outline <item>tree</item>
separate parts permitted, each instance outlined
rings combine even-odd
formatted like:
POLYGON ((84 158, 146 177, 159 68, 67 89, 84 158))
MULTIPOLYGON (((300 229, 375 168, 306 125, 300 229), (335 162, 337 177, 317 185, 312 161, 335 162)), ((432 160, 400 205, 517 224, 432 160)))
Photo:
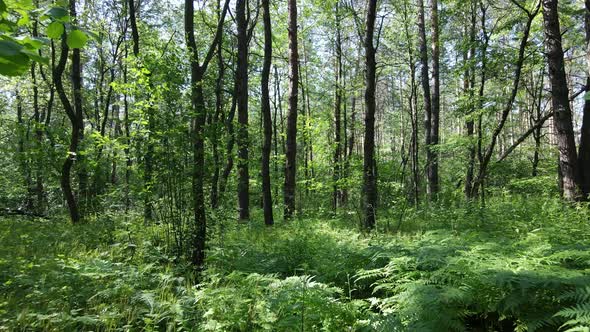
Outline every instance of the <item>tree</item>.
POLYGON ((439 144, 440 100, 440 77, 439 60, 440 56, 439 37, 438 8, 438 0, 430 0, 431 12, 432 49, 432 74, 433 82, 431 104, 431 117, 429 146, 427 146, 427 158, 430 158, 427 162, 428 169, 427 170, 428 175, 427 192, 431 199, 435 199, 439 189, 439 174, 437 145, 439 144))
MULTIPOLYGON (((65 28, 61 35, 61 50, 58 62, 53 71, 53 82, 63 107, 71 123, 71 133, 68 154, 62 166, 60 184, 68 206, 71 221, 75 224, 80 222, 83 218, 78 201, 73 191, 71 183, 71 171, 75 161, 77 160, 79 144, 83 137, 84 124, 81 97, 81 81, 80 52, 79 48, 74 50, 72 57, 72 84, 74 92, 74 104, 73 106, 65 91, 62 76, 66 66, 69 50, 65 28)), ((75 0, 70 0, 70 15, 75 21, 76 13, 75 0)), ((80 177, 80 184, 81 190, 83 187, 83 177, 80 177)))
POLYGON ((366 19, 366 31, 364 44, 365 48, 366 84, 364 100, 366 109, 365 120, 364 147, 363 180, 363 205, 365 217, 364 220, 365 228, 370 229, 374 228, 376 220, 377 196, 376 162, 375 159, 375 118, 376 102, 375 98, 376 82, 376 50, 373 44, 374 32, 376 16, 376 8, 377 0, 368 0, 366 19))
POLYGON ((200 267, 204 263, 207 225, 206 220, 204 191, 203 190, 203 180, 205 176, 204 139, 204 128, 206 113, 205 103, 202 83, 204 75, 215 52, 216 46, 220 39, 225 18, 229 5, 229 0, 226 0, 220 17, 217 26, 214 38, 209 47, 202 64, 199 63, 198 57, 199 53, 196 44, 194 30, 194 7, 193 0, 185 0, 184 7, 184 27, 187 46, 189 50, 190 60, 191 106, 194 116, 192 123, 193 167, 192 174, 193 220, 191 239, 192 250, 191 251, 191 261, 194 266, 200 267))
POLYGON ((264 56, 261 83, 261 108, 263 119, 263 124, 264 138, 262 150, 262 182, 263 200, 264 220, 266 225, 272 225, 274 222, 273 218, 271 185, 270 174, 270 159, 272 140, 272 126, 271 111, 269 89, 269 83, 272 55, 272 36, 269 0, 262 0, 264 31, 264 56))
POLYGON ((580 142, 578 154, 578 167, 580 171, 580 175, 581 189, 586 199, 588 199, 590 192, 590 0, 585 0, 585 32, 586 50, 587 74, 585 92, 585 99, 583 111, 583 118, 580 137, 580 142))
POLYGON ((344 88, 342 83, 343 77, 342 44, 340 20, 341 20, 340 9, 340 5, 337 1, 335 8, 335 19, 336 29, 335 50, 336 60, 335 83, 334 110, 334 141, 333 174, 334 187, 333 190, 333 208, 336 209, 342 201, 342 194, 338 183, 342 175, 342 142, 341 133, 342 135, 341 120, 342 96, 344 88))
POLYGON ((299 62, 297 32, 297 4, 296 0, 288 0, 288 23, 289 45, 289 105, 287 123, 285 160, 284 201, 284 220, 291 219, 295 210, 296 168, 297 140, 297 115, 299 76, 299 62))
POLYGON ((432 168, 433 156, 432 157, 433 150, 431 149, 432 131, 432 103, 430 87, 428 58, 427 47, 427 41, 425 25, 424 0, 418 0, 418 17, 419 53, 421 69, 421 84, 423 93, 424 105, 424 114, 425 142, 427 158, 426 162, 427 178, 427 189, 428 193, 432 193, 432 178, 430 177, 432 168))
POLYGON ((556 132, 556 136, 559 153, 559 165, 562 175, 563 196, 568 200, 577 200, 581 198, 581 191, 577 156, 571 110, 570 108, 568 87, 565 74, 561 34, 557 8, 558 4, 558 0, 543 0, 543 11, 545 38, 546 57, 551 88, 551 97, 552 107, 554 114, 554 125, 556 132))
POLYGON ((238 194, 239 216, 240 221, 249 219, 249 160, 248 115, 248 22, 246 18, 246 0, 237 0, 236 5, 237 39, 237 55, 235 91, 237 102, 238 124, 237 138, 238 156, 238 194))
MULTIPOLYGON (((477 175, 474 180, 472 185, 470 197, 477 197, 481 190, 482 199, 484 198, 483 185, 492 156, 499 137, 507 121, 509 115, 512 110, 519 88, 522 71, 525 59, 525 53, 528 42, 533 21, 539 12, 540 6, 540 2, 536 2, 533 10, 528 9, 515 0, 509 0, 516 6, 525 13, 527 18, 519 46, 517 59, 514 68, 514 75, 510 94, 503 109, 498 122, 492 133, 491 141, 483 151, 483 131, 481 123, 481 116, 478 122, 478 157, 479 165, 477 175)), ((479 93, 479 107, 483 106, 482 101, 483 101, 486 78, 486 74, 485 70, 487 62, 486 54, 489 41, 489 36, 484 29, 484 40, 482 56, 482 75, 479 93)), ((482 21, 482 28, 486 23, 482 21)))

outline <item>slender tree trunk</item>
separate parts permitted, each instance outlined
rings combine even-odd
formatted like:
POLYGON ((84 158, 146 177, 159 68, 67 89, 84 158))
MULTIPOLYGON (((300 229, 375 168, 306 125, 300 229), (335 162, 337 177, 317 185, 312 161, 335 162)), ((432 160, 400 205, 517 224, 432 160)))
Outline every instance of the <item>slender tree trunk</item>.
MULTIPOLYGON (((475 70, 472 65, 467 64, 472 61, 475 55, 475 35, 476 21, 475 0, 470 1, 470 12, 471 24, 469 30, 469 48, 464 51, 464 60, 466 68, 464 75, 464 84, 463 88, 465 93, 473 100, 474 96, 475 80, 475 70)), ((471 199, 471 191, 473 182, 475 163, 475 158, 476 154, 475 145, 473 140, 475 131, 475 125, 473 117, 474 108, 471 103, 467 112, 468 119, 465 124, 469 143, 468 154, 468 163, 464 187, 464 194, 467 199, 471 199)))
POLYGON ((272 225, 274 222, 273 218, 271 185, 270 172, 270 158, 272 143, 272 125, 270 101, 269 88, 269 83, 272 55, 272 36, 270 12, 270 0, 262 0, 264 29, 264 57, 262 74, 261 89, 262 93, 261 106, 263 121, 264 140, 262 150, 262 180, 263 202, 264 219, 266 225, 272 225))
POLYGON ((287 123, 286 144, 286 157, 285 172, 284 195, 284 220, 291 219, 295 210, 296 171, 297 133, 297 116, 299 73, 298 66, 299 58, 298 51, 297 28, 297 5, 296 0, 288 0, 288 11, 289 15, 288 22, 289 44, 289 106, 287 123))
MULTIPOLYGON (((82 96, 82 75, 81 54, 80 49, 74 48, 72 51, 71 79, 72 83, 74 112, 75 112, 76 129, 80 132, 78 134, 80 144, 84 139, 84 126, 83 117, 84 119, 82 96)), ((78 165, 78 169, 77 173, 78 177, 79 195, 79 206, 81 217, 83 217, 88 204, 89 193, 88 188, 88 174, 85 165, 84 157, 78 152, 76 159, 78 165)), ((74 23, 77 23, 76 18, 76 0, 70 0, 70 15, 72 18, 74 23)))
POLYGON ((61 38, 61 50, 59 60, 54 69, 53 75, 53 81, 57 92, 63 107, 71 123, 72 128, 68 153, 62 167, 60 181, 61 188, 67 203, 71 221, 75 224, 79 223, 82 219, 80 214, 77 200, 71 186, 71 169, 76 158, 80 136, 79 122, 75 111, 66 94, 63 83, 62 76, 65 69, 69 51, 66 41, 66 35, 64 31, 61 38))
MULTIPOLYGON (((35 142, 37 151, 35 155, 35 188, 36 202, 35 207, 36 213, 42 215, 45 213, 46 207, 43 179, 43 162, 42 158, 43 144, 43 134, 39 102, 39 95, 37 83, 36 64, 33 62, 31 69, 31 76, 33 84, 33 106, 34 116, 33 116, 35 131, 35 142)), ((35 32, 36 30, 36 23, 35 25, 35 32)))
POLYGON ((369 230, 375 228, 376 216, 377 192, 376 166, 375 159, 375 119, 376 103, 375 99, 376 81, 376 62, 375 58, 376 50, 373 44, 374 32, 376 16, 376 8, 377 0, 368 0, 368 6, 366 20, 365 51, 366 77, 365 102, 366 106, 365 122, 364 151, 363 178, 364 182, 363 189, 365 220, 364 218, 365 228, 369 230))
POLYGON ((194 7, 193 0, 185 0, 185 12, 184 23, 186 43, 190 53, 191 85, 191 107, 195 114, 192 122, 193 156, 193 175, 192 179, 194 227, 191 242, 192 247, 191 254, 191 261, 194 266, 200 267, 204 263, 206 236, 206 219, 203 187, 204 169, 204 134, 203 129, 205 121, 205 111, 203 101, 203 94, 201 82, 203 75, 198 62, 198 56, 194 33, 194 7))
POLYGON ((424 123, 425 133, 426 159, 427 187, 427 194, 430 196, 432 192, 432 188, 430 172, 432 168, 433 158, 431 146, 432 134, 432 104, 429 77, 429 69, 427 47, 427 42, 425 25, 424 0, 418 0, 418 20, 419 47, 421 70, 421 83, 423 92, 424 104, 424 123))
POLYGON ((414 54, 414 46, 412 42, 412 37, 410 33, 410 24, 408 6, 408 2, 404 0, 404 8, 403 12, 404 20, 404 30, 406 39, 408 43, 407 51, 408 51, 410 75, 410 95, 408 98, 408 102, 410 110, 411 122, 411 127, 412 131, 411 136, 411 144, 410 148, 412 176, 412 189, 411 198, 415 206, 417 207, 419 203, 419 154, 418 131, 417 89, 416 84, 416 68, 414 54))
MULTIPOLYGON (((46 205, 43 175, 43 161, 42 157, 43 145, 43 140, 42 117, 39 104, 39 93, 36 67, 36 63, 33 63, 31 67, 31 76, 33 87, 33 108, 34 114, 33 116, 35 132, 35 144, 37 152, 35 154, 35 189, 34 189, 36 197, 35 212, 40 215, 44 214, 46 210, 46 205)), ((33 36, 38 37, 38 23, 36 20, 33 24, 33 36)), ((37 0, 34 5, 38 6, 37 0)), ((41 64, 39 68, 42 73, 41 64)))
MULTIPOLYGON (((273 99, 274 114, 273 115, 273 137, 274 157, 273 161, 274 171, 274 176, 277 177, 279 176, 279 171, 278 154, 279 156, 278 125, 277 120, 279 115, 278 114, 280 99, 278 95, 280 94, 279 88, 279 84, 278 71, 275 65, 274 70, 274 79, 275 81, 273 85, 274 90, 273 99)), ((277 184, 278 181, 275 181, 274 192, 274 199, 278 199, 279 191, 279 187, 277 184)))
POLYGON ((431 158, 428 164, 428 181, 427 192, 431 200, 435 200, 439 190, 439 157, 436 149, 439 142, 440 105, 440 95, 439 60, 440 56, 439 45, 438 7, 438 0, 430 0, 431 11, 432 49, 432 74, 433 80, 431 104, 432 103, 430 139, 429 154, 431 158))
POLYGON ((227 131, 226 154, 226 162, 223 170, 221 179, 219 187, 219 195, 223 198, 226 188, 228 180, 234 165, 233 150, 235 144, 234 123, 235 114, 236 108, 236 99, 235 94, 232 97, 232 102, 229 113, 225 121, 225 126, 227 131))
POLYGON ((248 23, 246 17, 246 0, 238 0, 236 3, 236 14, 238 47, 237 49, 236 90, 238 121, 237 141, 238 153, 238 194, 239 220, 249 220, 249 155, 248 128, 248 46, 247 27, 248 23))
MULTIPOLYGON (((521 6, 515 0, 511 0, 515 5, 519 6, 521 10, 526 11, 527 19, 519 47, 518 56, 515 66, 511 92, 507 102, 502 112, 498 123, 492 134, 491 141, 485 150, 485 152, 481 151, 482 137, 478 136, 479 161, 480 159, 477 177, 474 179, 471 197, 475 197, 480 189, 483 196, 483 184, 487 173, 487 169, 497 143, 516 98, 520 82, 520 79, 525 58, 525 53, 532 23, 539 11, 539 2, 532 12, 521 6)), ((483 98, 483 89, 485 81, 482 75, 482 84, 480 87, 480 98, 483 98)), ((484 30, 485 39, 484 44, 484 50, 487 49, 489 38, 484 30)), ((482 135, 481 120, 480 116, 478 127, 478 135, 482 135)), ((483 52, 482 71, 485 64, 485 54, 483 52)), ((483 27, 486 22, 482 22, 483 27)))
POLYGON ((578 156, 578 165, 580 172, 581 189, 586 199, 589 199, 590 191, 590 101, 589 97, 590 91, 590 0, 585 0, 585 17, 586 49, 587 71, 586 90, 585 101, 583 111, 583 118, 578 156))
POLYGON ((341 191, 339 187, 339 182, 342 175, 342 159, 341 118, 342 94, 343 90, 342 81, 342 47, 340 21, 339 3, 337 1, 336 6, 336 38, 335 43, 336 63, 336 67, 334 107, 334 129, 335 133, 334 138, 333 174, 333 209, 336 210, 341 203, 342 195, 341 191))
POLYGON ((132 36, 133 44, 133 52, 136 57, 139 55, 139 37, 136 18, 136 10, 134 0, 128 0, 129 19, 131 27, 132 36))
MULTIPOLYGON (((215 209, 219 206, 219 188, 220 166, 220 158, 218 145, 221 143, 219 139, 220 133, 220 118, 223 113, 223 81, 225 74, 225 66, 223 60, 222 45, 223 47, 223 35, 221 35, 217 47, 217 58, 218 72, 216 80, 216 86, 215 93, 216 101, 215 103, 216 107, 213 119, 212 138, 212 144, 214 167, 211 183, 210 203, 212 208, 215 209)), ((217 0, 218 21, 221 16, 221 1, 217 0)))
POLYGON ((561 34, 558 16, 558 0, 543 0, 543 12, 545 36, 545 48, 551 86, 551 94, 552 106, 554 113, 554 123, 559 153, 559 163, 563 177, 563 195, 566 200, 577 200, 581 198, 581 193, 579 183, 579 173, 577 156, 572 119, 572 115, 569 102, 569 94, 564 67, 564 63, 561 34))
MULTIPOLYGON (((131 140, 131 132, 129 114, 129 104, 127 94, 123 94, 123 98, 124 116, 125 144, 124 150, 126 167, 125 168, 125 213, 127 213, 129 209, 131 204, 130 197, 130 189, 131 172, 132 162, 130 150, 131 140)), ((125 85, 127 82, 127 64, 123 64, 123 81, 125 85)), ((127 46, 125 46, 125 59, 128 55, 127 46)))
MULTIPOLYGON (((532 164, 532 176, 534 177, 538 175, 539 156, 541 148, 542 126, 539 126, 532 132, 535 144, 534 148, 534 152, 532 164)), ((543 89, 544 85, 545 69, 543 68, 540 73, 539 78, 539 84, 538 89, 536 89, 535 101, 535 110, 536 114, 534 120, 535 123, 540 121, 542 116, 542 111, 543 89)))
POLYGON ((215 36, 209 47, 202 64, 199 65, 199 54, 196 44, 194 30, 194 7, 193 0, 185 0, 184 7, 184 28, 186 43, 190 53, 191 87, 191 107, 195 114, 192 123, 193 166, 192 175, 193 215, 193 221, 192 232, 190 240, 191 246, 191 261, 193 265, 200 268, 204 264, 207 232, 204 191, 204 186, 203 181, 205 176, 204 129, 206 118, 206 112, 203 88, 203 79, 209 63, 213 57, 216 48, 221 39, 221 35, 224 21, 229 5, 229 0, 226 0, 217 27, 215 36))

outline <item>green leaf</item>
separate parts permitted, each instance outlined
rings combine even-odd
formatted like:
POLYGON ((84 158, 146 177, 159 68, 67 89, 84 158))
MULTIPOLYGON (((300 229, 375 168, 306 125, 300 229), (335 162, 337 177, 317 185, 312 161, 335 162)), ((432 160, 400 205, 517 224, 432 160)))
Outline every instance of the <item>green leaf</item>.
POLYGON ((49 58, 47 57, 40 56, 36 51, 26 50, 28 49, 23 49, 21 52, 21 54, 25 54, 27 56, 32 60, 36 62, 38 62, 45 65, 49 65, 49 58))
POLYGON ((26 72, 29 68, 30 60, 28 56, 20 51, 22 50, 22 46, 16 43, 12 42, 7 42, 14 44, 21 48, 14 53, 15 49, 15 45, 10 45, 9 47, 5 47, 7 41, 0 41, 0 75, 11 76, 17 76, 22 74, 26 72))
POLYGON ((0 58, 11 57, 18 55, 23 46, 15 42, 8 40, 0 40, 0 58))
POLYGON ((68 15, 68 11, 66 9, 59 7, 54 7, 47 11, 47 15, 48 15, 56 19, 60 19, 68 15))
POLYGON ((29 16, 28 16, 27 12, 22 11, 21 13, 22 17, 17 21, 17 25, 20 26, 25 26, 29 24, 30 22, 29 16))
POLYGON ((4 1, 2 0, 0 0, 0 14, 1 14, 7 10, 7 7, 4 1))
POLYGON ((71 48, 83 48, 86 44, 88 38, 86 34, 80 30, 73 30, 68 34, 67 39, 67 45, 71 48))
POLYGON ((590 101, 590 91, 587 91, 584 96, 584 98, 586 101, 590 101))
POLYGON ((46 30, 46 34, 49 38, 56 39, 60 37, 63 34, 64 30, 64 26, 61 22, 54 21, 48 25, 46 30))

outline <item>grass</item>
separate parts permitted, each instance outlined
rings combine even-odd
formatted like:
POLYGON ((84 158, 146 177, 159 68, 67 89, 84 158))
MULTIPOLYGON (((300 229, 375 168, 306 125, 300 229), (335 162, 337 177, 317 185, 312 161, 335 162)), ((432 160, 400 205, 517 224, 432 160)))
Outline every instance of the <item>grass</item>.
MULTIPOLYGON (((370 331, 514 331, 549 331, 587 328, 590 324, 590 215, 587 208, 565 206, 556 200, 519 197, 502 197, 492 200, 484 210, 476 206, 434 206, 417 210, 405 209, 399 232, 361 233, 352 226, 349 214, 334 217, 303 219, 269 228, 257 220, 247 224, 236 224, 230 220, 216 220, 208 255, 207 268, 196 284, 190 269, 166 247, 163 225, 144 227, 137 221, 124 222, 118 218, 106 216, 83 225, 72 226, 61 220, 34 220, 16 217, 0 219, 0 331, 53 331, 76 330, 111 331, 253 331, 262 330, 285 331, 338 331, 347 330, 370 331)), ((382 211, 380 221, 396 225, 400 219, 400 210, 382 211)))

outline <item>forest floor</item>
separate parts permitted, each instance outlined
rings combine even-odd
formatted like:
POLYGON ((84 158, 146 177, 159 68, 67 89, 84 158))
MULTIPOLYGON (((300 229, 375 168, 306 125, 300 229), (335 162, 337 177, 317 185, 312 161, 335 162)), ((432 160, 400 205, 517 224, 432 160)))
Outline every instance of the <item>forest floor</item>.
MULTIPOLYGON (((461 330, 484 331, 552 331, 590 325, 590 213, 583 207, 566 207, 556 200, 510 197, 493 201, 484 209, 471 206, 440 207, 405 211, 400 232, 361 233, 350 215, 302 219, 268 228, 256 220, 244 225, 228 221, 212 223, 207 266, 198 282, 193 278, 188 265, 178 261, 166 244, 174 238, 163 224, 144 228, 140 222, 129 222, 105 216, 98 220, 74 227, 62 220, 38 220, 25 217, 0 218, 0 331, 255 331, 260 330, 297 331, 446 331, 461 330)), ((383 212, 380 222, 387 218, 395 225, 400 214, 383 212)))

